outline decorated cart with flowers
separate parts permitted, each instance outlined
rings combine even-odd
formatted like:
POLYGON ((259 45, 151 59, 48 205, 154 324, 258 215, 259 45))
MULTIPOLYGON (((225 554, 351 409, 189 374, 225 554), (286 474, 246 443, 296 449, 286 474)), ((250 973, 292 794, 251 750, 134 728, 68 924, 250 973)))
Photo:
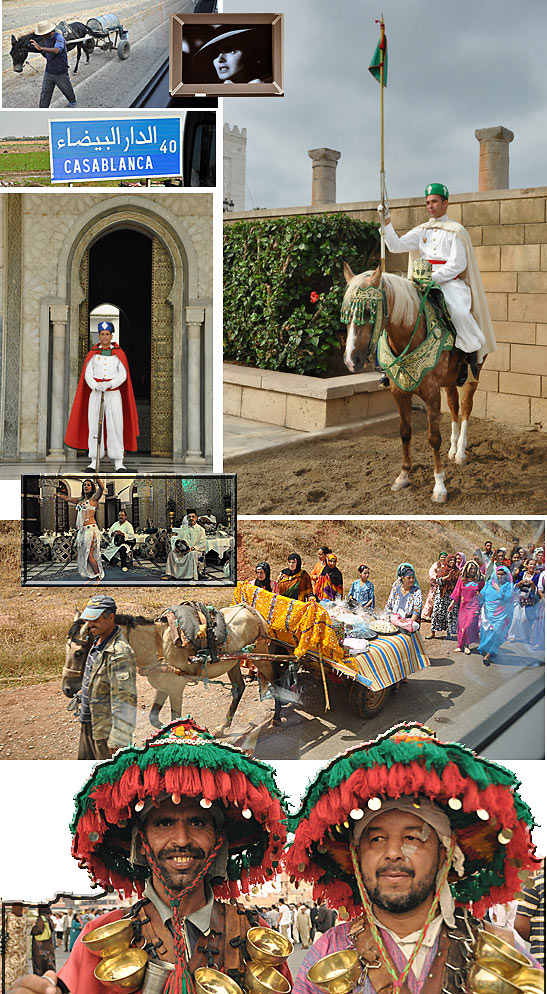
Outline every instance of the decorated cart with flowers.
POLYGON ((270 642, 275 650, 293 655, 301 665, 322 681, 325 693, 326 709, 330 708, 328 692, 328 679, 349 680, 349 703, 353 710, 362 717, 374 716, 383 708, 392 687, 430 665, 419 631, 413 632, 399 631, 388 634, 378 634, 365 650, 354 654, 344 645, 345 631, 344 625, 333 621, 326 610, 315 601, 301 602, 266 591, 249 582, 238 582, 231 604, 247 603, 258 611, 268 625, 270 642))

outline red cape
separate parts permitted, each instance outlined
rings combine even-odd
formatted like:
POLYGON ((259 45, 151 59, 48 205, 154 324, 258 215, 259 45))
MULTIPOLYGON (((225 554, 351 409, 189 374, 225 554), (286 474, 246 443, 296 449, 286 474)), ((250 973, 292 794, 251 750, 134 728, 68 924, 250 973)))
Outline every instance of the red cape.
MULTIPOLYGON (((88 362, 101 351, 100 346, 95 346, 88 353, 85 359, 69 419, 65 436, 65 443, 71 448, 83 450, 87 450, 89 433, 88 420, 88 407, 91 390, 85 380, 85 372, 88 362)), ((123 364, 127 374, 126 380, 119 388, 122 400, 123 418, 123 438, 125 451, 136 451, 139 432, 137 410, 131 380, 127 358, 124 352, 115 342, 110 347, 123 364)), ((104 429, 104 435, 106 439, 106 423, 104 429)))

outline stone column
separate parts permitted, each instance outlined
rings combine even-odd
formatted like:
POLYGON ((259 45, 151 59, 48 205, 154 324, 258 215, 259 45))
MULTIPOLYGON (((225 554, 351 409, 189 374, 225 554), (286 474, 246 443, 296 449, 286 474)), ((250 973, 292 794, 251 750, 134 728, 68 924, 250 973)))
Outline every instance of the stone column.
POLYGON ((49 451, 46 457, 46 461, 67 461, 63 445, 65 429, 64 420, 64 394, 66 345, 66 330, 68 315, 68 305, 50 305, 50 319, 53 325, 52 362, 51 401, 51 430, 49 451))
POLYGON ((514 139, 514 133, 503 126, 498 126, 475 130, 475 136, 480 144, 479 175, 478 191, 509 189, 509 143, 514 139))
POLYGON ((187 307, 185 312, 188 335, 188 384, 187 407, 188 441, 187 452, 185 460, 188 463, 203 461, 201 439, 202 378, 201 357, 201 349, 202 327, 205 315, 204 308, 194 307, 187 307))
POLYGON ((312 161, 312 205, 336 203, 336 170, 338 161, 341 156, 340 152, 327 148, 318 148, 307 152, 312 161))

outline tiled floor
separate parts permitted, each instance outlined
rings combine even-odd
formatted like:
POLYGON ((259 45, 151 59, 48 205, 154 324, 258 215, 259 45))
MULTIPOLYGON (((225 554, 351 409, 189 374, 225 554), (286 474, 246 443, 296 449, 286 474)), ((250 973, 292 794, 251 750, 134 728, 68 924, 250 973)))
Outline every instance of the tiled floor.
MULTIPOLYGON (((197 581, 163 580, 165 572, 165 563, 136 557, 132 567, 128 568, 127 572, 123 572, 119 565, 112 565, 104 560, 105 577, 100 585, 137 585, 144 586, 149 585, 206 586, 234 586, 236 577, 231 578, 224 575, 223 569, 217 558, 211 557, 207 560, 202 579, 197 581)), ((65 565, 57 563, 27 564, 25 581, 27 584, 80 585, 87 582, 78 574, 75 563, 72 561, 65 565)))

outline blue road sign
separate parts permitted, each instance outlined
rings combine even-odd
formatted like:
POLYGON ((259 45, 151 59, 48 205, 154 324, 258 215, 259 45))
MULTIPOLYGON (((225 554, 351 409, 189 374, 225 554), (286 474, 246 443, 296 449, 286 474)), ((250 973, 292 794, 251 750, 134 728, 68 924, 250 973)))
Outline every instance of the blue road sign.
POLYGON ((103 119, 91 120, 50 120, 50 150, 51 182, 90 182, 102 180, 178 176, 182 176, 182 138, 181 117, 171 117, 112 120, 103 119))

